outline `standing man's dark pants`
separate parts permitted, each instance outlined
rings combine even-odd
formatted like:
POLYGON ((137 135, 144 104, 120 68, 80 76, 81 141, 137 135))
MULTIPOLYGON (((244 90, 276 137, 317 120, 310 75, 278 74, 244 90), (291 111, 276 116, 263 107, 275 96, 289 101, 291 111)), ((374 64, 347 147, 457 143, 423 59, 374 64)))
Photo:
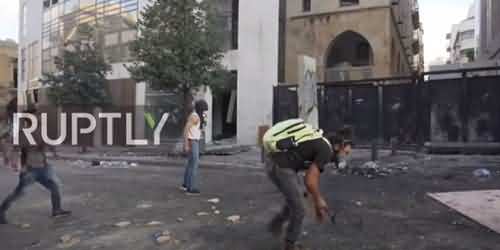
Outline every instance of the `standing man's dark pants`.
POLYGON ((285 223, 289 222, 287 229, 286 240, 289 243, 294 244, 299 238, 302 232, 303 221, 305 216, 305 209, 302 196, 303 194, 300 187, 298 176, 296 171, 292 169, 281 168, 275 164, 269 159, 267 159, 266 164, 269 176, 271 180, 278 188, 285 198, 286 203, 283 207, 281 212, 274 217, 269 225, 269 229, 275 233, 279 232, 285 223))
POLYGON ((0 207, 0 215, 5 214, 12 204, 14 202, 22 196, 25 188, 36 182, 37 182, 43 186, 51 192, 52 212, 61 211, 61 198, 59 186, 57 183, 56 177, 51 167, 44 167, 42 168, 34 168, 26 172, 20 174, 18 186, 16 188, 13 193, 8 196, 3 202, 0 207))

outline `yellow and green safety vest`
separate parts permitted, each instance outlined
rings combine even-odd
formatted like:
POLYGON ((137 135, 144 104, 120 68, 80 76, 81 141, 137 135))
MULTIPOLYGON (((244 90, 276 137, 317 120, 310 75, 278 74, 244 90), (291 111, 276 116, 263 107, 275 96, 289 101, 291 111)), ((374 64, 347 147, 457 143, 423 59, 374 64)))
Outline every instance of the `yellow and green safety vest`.
POLYGON ((276 124, 265 133, 263 137, 263 144, 264 148, 267 153, 284 152, 296 147, 302 143, 305 142, 321 138, 323 138, 323 131, 318 129, 313 128, 310 124, 305 123, 302 119, 292 119, 283 121, 276 124))

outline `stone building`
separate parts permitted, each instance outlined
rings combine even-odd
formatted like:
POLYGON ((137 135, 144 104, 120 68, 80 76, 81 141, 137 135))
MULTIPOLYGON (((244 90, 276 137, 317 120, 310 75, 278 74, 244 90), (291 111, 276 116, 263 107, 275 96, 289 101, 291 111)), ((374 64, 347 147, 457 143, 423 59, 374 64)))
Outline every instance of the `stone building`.
POLYGON ((409 75, 416 71, 423 71, 423 59, 422 30, 419 18, 418 0, 291 0, 282 2, 286 7, 286 24, 284 28, 284 44, 286 44, 283 61, 284 65, 282 73, 284 81, 288 83, 299 83, 298 74, 300 63, 298 57, 305 55, 316 59, 318 81, 330 81, 353 80, 368 78, 409 75))
POLYGON ((6 105, 15 95, 15 89, 17 86, 17 45, 15 41, 9 40, 0 40, 0 109, 6 105))

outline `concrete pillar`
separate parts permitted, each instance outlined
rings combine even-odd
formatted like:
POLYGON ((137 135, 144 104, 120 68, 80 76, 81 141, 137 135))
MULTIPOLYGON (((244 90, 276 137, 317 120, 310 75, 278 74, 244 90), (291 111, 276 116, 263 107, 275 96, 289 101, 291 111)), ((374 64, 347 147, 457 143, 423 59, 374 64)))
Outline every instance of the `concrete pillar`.
POLYGON ((272 124, 273 86, 277 85, 278 79, 278 51, 279 29, 279 0, 240 0, 239 6, 238 43, 238 52, 237 109, 237 140, 239 144, 250 145, 257 145, 258 130, 259 126, 272 124))
MULTIPOLYGON (((142 82, 136 84, 135 113, 134 126, 135 138, 136 138, 140 139, 145 138, 145 116, 146 94, 146 83, 142 82)), ((151 139, 153 138, 149 138, 147 139, 151 139)))
POLYGON ((298 57, 298 68, 299 66, 298 75, 299 73, 298 103, 299 117, 316 128, 319 128, 318 111, 317 88, 317 73, 316 60, 317 59, 302 55, 298 57))

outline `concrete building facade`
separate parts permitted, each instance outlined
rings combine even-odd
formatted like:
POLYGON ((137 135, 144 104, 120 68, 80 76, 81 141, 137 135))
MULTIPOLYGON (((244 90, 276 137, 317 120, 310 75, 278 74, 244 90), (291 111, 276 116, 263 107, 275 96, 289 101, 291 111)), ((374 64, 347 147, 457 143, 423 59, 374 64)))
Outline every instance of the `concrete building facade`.
POLYGON ((476 0, 478 6, 476 11, 479 17, 477 22, 478 38, 478 56, 480 60, 500 60, 500 1, 494 0, 476 0))
POLYGON ((286 1, 286 24, 285 35, 286 39, 285 66, 285 82, 290 83, 298 83, 299 58, 303 55, 315 58, 317 65, 317 78, 321 81, 330 81, 353 80, 376 77, 386 77, 411 74, 415 71, 423 70, 423 59, 422 30, 419 18, 418 2, 414 0, 403 0, 397 1, 381 0, 292 0, 286 1))
POLYGON ((0 110, 16 95, 15 89, 17 88, 17 44, 14 40, 0 40, 0 110))
POLYGON ((449 53, 449 57, 446 64, 468 63, 473 62, 477 59, 478 49, 478 41, 479 33, 477 30, 477 24, 478 18, 476 18, 477 14, 476 10, 478 5, 475 3, 470 6, 467 17, 459 23, 452 26, 451 32, 446 35, 448 42, 447 52, 449 53))
MULTIPOLYGON (((61 54, 68 39, 75 39, 76 28, 83 23, 95 26, 106 57, 112 65, 112 72, 107 76, 114 105, 143 107, 168 105, 176 101, 176 96, 166 92, 152 91, 146 83, 137 83, 131 80, 129 73, 124 66, 133 60, 128 50, 128 44, 137 37, 136 23, 140 16, 140 12, 151 0, 45 0, 41 1, 20 0, 19 67, 20 80, 18 94, 21 103, 34 102, 47 102, 44 93, 44 89, 39 80, 43 72, 55 72, 54 57, 61 54)), ((212 95, 209 89, 201 89, 196 97, 207 99, 211 107, 206 137, 209 142, 220 133, 224 137, 235 136, 239 144, 256 144, 258 127, 262 125, 270 125, 272 121, 272 91, 278 80, 278 32, 279 0, 217 0, 217 5, 222 9, 221 16, 224 20, 227 37, 225 45, 227 49, 223 63, 234 75, 230 88, 220 96, 212 95)), ((136 122, 136 134, 143 134, 144 120, 139 118, 136 122)))

